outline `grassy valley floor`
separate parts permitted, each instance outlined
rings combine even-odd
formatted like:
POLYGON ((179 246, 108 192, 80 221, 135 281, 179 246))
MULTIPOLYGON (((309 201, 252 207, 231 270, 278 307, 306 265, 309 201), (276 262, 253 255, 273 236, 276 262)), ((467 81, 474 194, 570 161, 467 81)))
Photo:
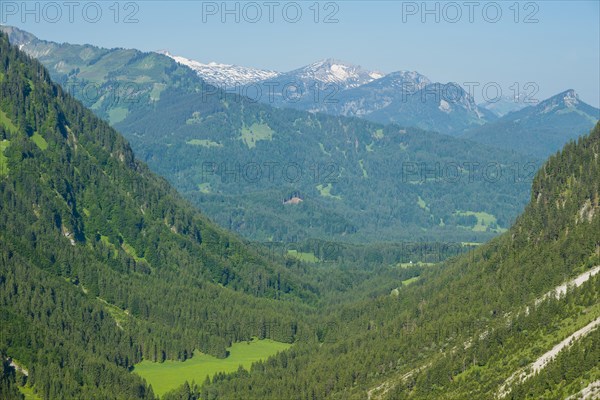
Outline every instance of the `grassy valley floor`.
POLYGON ((185 383, 194 381, 199 384, 203 382, 207 376, 212 376, 220 372, 228 373, 236 371, 240 365, 247 369, 256 361, 263 360, 279 352, 289 348, 291 344, 278 342, 269 339, 261 340, 254 339, 250 342, 244 342, 234 343, 229 349, 229 357, 221 359, 196 351, 193 357, 183 362, 168 360, 162 363, 158 363, 145 360, 136 365, 133 372, 145 379, 152 387, 155 394, 161 396, 185 383))

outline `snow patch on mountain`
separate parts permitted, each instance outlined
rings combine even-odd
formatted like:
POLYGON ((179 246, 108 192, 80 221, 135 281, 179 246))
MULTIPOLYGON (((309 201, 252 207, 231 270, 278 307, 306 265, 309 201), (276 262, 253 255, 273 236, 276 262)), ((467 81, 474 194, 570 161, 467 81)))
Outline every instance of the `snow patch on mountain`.
POLYGON ((441 101, 440 99, 440 103, 438 107, 439 110, 446 113, 450 113, 451 112, 451 108, 448 102, 442 99, 441 101))
POLYGON ((314 80, 321 83, 330 84, 334 84, 340 89, 348 89, 357 87, 371 82, 384 76, 382 72, 366 70, 359 66, 332 59, 324 59, 316 62, 296 70, 291 71, 284 75, 289 76, 301 81, 308 82, 314 80))
POLYGON ((579 99, 577 93, 573 90, 568 90, 564 95, 563 100, 564 104, 568 107, 575 107, 578 103, 579 105, 579 99))
POLYGON ((234 65, 211 62, 207 64, 194 60, 179 56, 172 55, 167 51, 158 51, 158 53, 168 56, 180 64, 187 66, 193 70, 203 79, 210 84, 222 87, 232 87, 251 84, 261 81, 273 78, 279 75, 278 72, 234 65))

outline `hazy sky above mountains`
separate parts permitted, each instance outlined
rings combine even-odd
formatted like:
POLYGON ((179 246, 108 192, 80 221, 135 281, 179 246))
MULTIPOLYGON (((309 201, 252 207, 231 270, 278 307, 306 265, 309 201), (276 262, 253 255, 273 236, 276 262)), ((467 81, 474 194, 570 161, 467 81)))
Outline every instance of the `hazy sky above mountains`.
POLYGON ((434 81, 472 83, 476 97, 480 102, 484 85, 492 86, 489 96, 499 87, 504 95, 512 95, 517 88, 541 100, 569 88, 575 89, 583 100, 597 107, 600 103, 600 1, 498 1, 458 1, 454 2, 372 1, 299 2, 265 0, 253 2, 187 1, 28 2, 26 8, 21 1, 1 1, 0 6, 0 23, 19 27, 47 40, 75 43, 88 43, 106 47, 129 47, 147 50, 167 49, 172 53, 204 62, 214 61, 281 71, 287 71, 324 58, 335 58, 383 72, 402 70, 416 70, 434 81))

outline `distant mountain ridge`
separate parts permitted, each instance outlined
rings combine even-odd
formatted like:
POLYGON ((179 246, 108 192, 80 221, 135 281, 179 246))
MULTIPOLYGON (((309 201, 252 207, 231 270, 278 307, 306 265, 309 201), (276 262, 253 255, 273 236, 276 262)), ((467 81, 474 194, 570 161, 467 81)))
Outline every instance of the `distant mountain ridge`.
MULTIPOLYGON (((487 110, 478 107, 471 95, 456 83, 432 83, 417 74, 416 79, 403 80, 404 87, 399 91, 392 92, 391 96, 387 96, 386 104, 379 108, 370 108, 371 101, 363 108, 354 109, 357 117, 359 113, 365 118, 380 123, 394 123, 405 126, 414 126, 428 130, 433 130, 452 135, 457 135, 472 126, 483 125, 496 119, 495 115, 487 110)), ((354 92, 342 93, 343 99, 339 105, 334 104, 326 108, 332 113, 344 113, 339 107, 344 107, 355 99, 367 97, 378 99, 386 95, 386 88, 380 89, 365 84, 366 93, 355 94, 354 92)))
POLYGON ((206 82, 225 88, 241 85, 259 85, 261 93, 255 99, 278 107, 293 108, 314 112, 323 112, 334 115, 354 116, 385 124, 396 123, 405 126, 413 126, 456 136, 472 126, 482 125, 497 118, 496 114, 478 106, 470 95, 456 83, 435 83, 416 71, 398 71, 387 74, 368 70, 356 65, 335 59, 324 59, 288 72, 281 73, 213 63, 204 64, 164 52, 178 62, 191 68, 206 82))
POLYGON ((303 82, 308 86, 313 80, 324 84, 335 84, 342 88, 353 88, 380 78, 385 75, 379 72, 366 70, 361 67, 335 59, 324 59, 288 72, 280 72, 255 68, 211 62, 207 64, 183 57, 174 55, 166 50, 159 50, 158 53, 166 55, 183 65, 187 66, 196 71, 199 76, 208 83, 224 88, 230 88, 236 85, 246 85, 268 80, 289 82, 303 82))
POLYGON ((513 150, 543 158, 557 151, 567 142, 590 130, 600 118, 600 110, 582 101, 574 89, 569 89, 539 103, 507 114, 495 121, 483 126, 467 131, 463 136, 471 140, 501 148, 513 150))
MULTIPOLYGON (((504 120, 495 125, 490 124, 507 115, 532 106, 521 98, 502 98, 497 101, 477 104, 469 94, 456 83, 436 83, 415 71, 399 71, 385 74, 333 59, 322 60, 287 73, 211 62, 207 64, 173 55, 166 51, 154 53, 166 55, 182 66, 188 68, 208 83, 223 88, 239 85, 259 85, 259 93, 251 89, 238 91, 242 95, 247 95, 258 101, 280 107, 362 118, 383 124, 394 123, 467 138, 490 144, 499 143, 502 147, 522 151, 522 147, 507 146, 503 139, 485 139, 494 133, 482 134, 478 140, 474 131, 503 129, 504 120)), ((134 51, 123 49, 101 49, 87 45, 78 46, 79 52, 72 53, 73 46, 44 41, 27 32, 12 27, 2 26, 12 42, 32 56, 39 59, 57 60, 51 68, 62 75, 53 77, 64 86, 71 79, 79 79, 74 88, 80 90, 87 84, 105 84, 105 78, 109 73, 114 74, 109 60, 101 67, 96 61, 116 51, 133 61, 134 51), (77 71, 83 66, 90 72, 77 71), (99 75, 97 68, 104 68, 99 75)), ((144 83, 137 81, 127 87, 101 86, 99 92, 122 91, 103 98, 80 99, 99 115, 115 123, 123 120, 134 105, 114 105, 114 98, 119 98, 142 104, 158 100, 162 91, 171 84, 168 74, 152 76, 155 72, 140 63, 131 63, 127 69, 138 68, 139 75, 147 77, 144 83)), ((556 132, 557 126, 568 125, 571 117, 563 115, 556 120, 542 118, 538 121, 555 143, 548 147, 554 150, 560 148, 561 135, 556 132)), ((156 58, 152 61, 157 65, 168 66, 164 59, 156 58)), ((125 76, 130 73, 122 69, 123 81, 131 81, 125 76)), ((593 127, 591 123, 584 125, 583 133, 593 127)), ((548 154, 547 149, 538 152, 542 157, 548 154)), ((596 114, 583 111, 592 117, 596 114)))
POLYGON ((479 104, 479 107, 487 109, 499 117, 501 117, 507 114, 538 103, 539 101, 532 99, 528 94, 521 94, 516 96, 503 96, 485 101, 479 104))
POLYGON ((359 87, 353 88, 342 93, 338 93, 333 100, 328 102, 324 101, 320 105, 321 110, 334 114, 336 113, 347 116, 366 117, 371 112, 379 110, 389 106, 396 99, 405 99, 407 95, 419 90, 432 82, 429 79, 415 71, 399 71, 388 74, 381 78, 374 80, 359 87))
MULTIPOLYGON (((502 138, 493 139, 494 131, 502 130, 508 119, 497 121, 509 114, 540 104, 530 100, 525 92, 514 96, 506 96, 477 104, 474 99, 460 84, 452 82, 445 83, 433 82, 427 77, 416 71, 395 71, 387 74, 375 71, 370 71, 349 63, 333 59, 321 60, 285 73, 233 66, 218 63, 204 64, 168 54, 173 59, 193 69, 206 82, 222 87, 229 87, 235 85, 258 85, 261 89, 240 92, 259 101, 280 107, 352 117, 357 117, 384 124, 394 123, 403 126, 412 126, 455 136, 460 136, 509 149, 523 152, 523 146, 513 146, 506 142, 507 138, 501 133, 502 138), (489 131, 485 134, 475 135, 480 131, 489 131)), ((548 154, 548 149, 557 150, 571 138, 570 134, 562 135, 555 130, 562 126, 569 126, 573 129, 578 130, 578 123, 571 125, 571 117, 539 118, 535 130, 546 130, 551 144, 539 150, 526 152, 545 158, 548 154)), ((586 132, 593 127, 595 111, 581 104, 583 114, 591 115, 590 123, 582 123, 581 133, 586 132)), ((586 104, 577 98, 574 102, 586 104)), ((515 136, 523 135, 520 131, 515 136)), ((571 108, 578 106, 574 103, 571 108)))

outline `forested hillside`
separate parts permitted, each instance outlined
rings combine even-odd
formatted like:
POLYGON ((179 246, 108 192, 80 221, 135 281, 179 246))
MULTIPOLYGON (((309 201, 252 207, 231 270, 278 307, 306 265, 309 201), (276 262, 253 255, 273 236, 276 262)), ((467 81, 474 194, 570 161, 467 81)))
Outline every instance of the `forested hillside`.
POLYGON ((440 268, 432 268, 416 282, 390 295, 343 305, 330 310, 329 319, 340 327, 335 336, 317 349, 306 346, 297 346, 270 362, 257 364, 250 372, 221 377, 197 389, 199 397, 205 399, 256 398, 317 398, 350 399, 380 398, 453 399, 502 397, 515 399, 561 398, 577 393, 600 378, 598 335, 597 328, 562 351, 537 374, 527 379, 527 372, 537 359, 562 340, 581 328, 596 323, 600 317, 599 298, 599 274, 591 275, 592 267, 600 264, 600 123, 590 135, 568 144, 562 152, 549 160, 535 176, 530 205, 509 231, 469 254, 447 262, 440 268), (550 290, 587 271, 590 277, 578 286, 570 284, 565 294, 557 295, 550 290), (510 377, 522 373, 523 381, 510 377))
MULTIPOLYGON (((136 157, 126 139, 52 80, 43 65, 9 43, 8 35, 0 32, 0 399, 23 399, 23 393, 43 399, 156 399, 154 389, 134 372, 138 363, 190 359, 200 352, 223 359, 232 343, 264 338, 286 343, 290 348, 229 374, 219 373, 187 383, 160 398, 194 400, 267 399, 563 399, 584 391, 600 379, 600 122, 591 133, 567 144, 533 175, 534 162, 514 154, 419 130, 291 110, 278 110, 208 87, 185 72, 171 82, 188 82, 192 86, 160 88, 160 99, 151 97, 154 81, 138 93, 146 99, 129 108, 120 123, 146 159, 221 223, 265 244, 252 244, 216 226, 136 157), (532 179, 529 204, 508 230, 484 244, 419 243, 422 238, 447 237, 471 242, 502 233, 521 207, 514 201, 527 193, 532 179), (301 181, 270 174, 291 164, 304 168, 301 181), (409 237, 412 243, 350 244, 350 240, 393 239, 409 237), (256 165, 266 169, 258 180, 256 165)), ((135 52, 126 64, 161 73, 169 69, 158 56, 135 52)), ((97 61, 124 54, 103 50, 85 62, 91 77, 97 61)), ((98 49, 78 47, 77 63, 98 49)), ((113 59, 129 80, 138 74, 113 59)), ((107 86, 115 83, 108 75, 99 77, 107 86)), ((107 102, 95 112, 114 110, 107 102)))
POLYGON ((316 253, 318 264, 307 265, 288 253, 289 247, 277 249, 250 244, 217 227, 181 197, 165 180, 156 176, 136 158, 125 139, 51 80, 45 67, 8 43, 7 36, 0 34, 0 361, 0 393, 3 398, 22 398, 17 388, 26 385, 43 399, 98 398, 154 398, 152 388, 129 370, 140 361, 186 360, 195 350, 224 359, 231 343, 255 338, 316 345, 325 340, 328 334, 319 315, 326 304, 390 293, 390 282, 409 279, 421 273, 423 267, 395 268, 396 260, 437 261, 464 249, 415 243, 411 245, 348 248, 332 242, 298 243, 295 251, 316 253))
POLYGON ((291 110, 272 109, 248 99, 222 93, 204 95, 184 95, 166 89, 157 105, 133 111, 127 119, 116 126, 130 135, 133 144, 144 159, 159 173, 168 177, 178 189, 221 225, 254 240, 294 241, 314 237, 350 241, 386 241, 419 239, 476 242, 493 236, 507 227, 519 211, 537 164, 535 160, 430 132, 395 126, 382 126, 364 121, 291 110), (287 202, 295 197, 302 201, 296 204, 287 202))
POLYGON ((224 358, 230 341, 259 336, 292 343, 303 328, 304 311, 300 301, 314 302, 317 288, 249 248, 208 221, 178 195, 163 178, 159 178, 135 158, 125 139, 52 82, 43 66, 9 45, 6 35, 0 35, 0 249, 0 354, 13 358, 29 371, 29 381, 44 398, 153 398, 152 392, 140 379, 126 371, 139 360, 186 359, 195 349, 224 358), (263 330, 267 322, 278 329, 263 330))

